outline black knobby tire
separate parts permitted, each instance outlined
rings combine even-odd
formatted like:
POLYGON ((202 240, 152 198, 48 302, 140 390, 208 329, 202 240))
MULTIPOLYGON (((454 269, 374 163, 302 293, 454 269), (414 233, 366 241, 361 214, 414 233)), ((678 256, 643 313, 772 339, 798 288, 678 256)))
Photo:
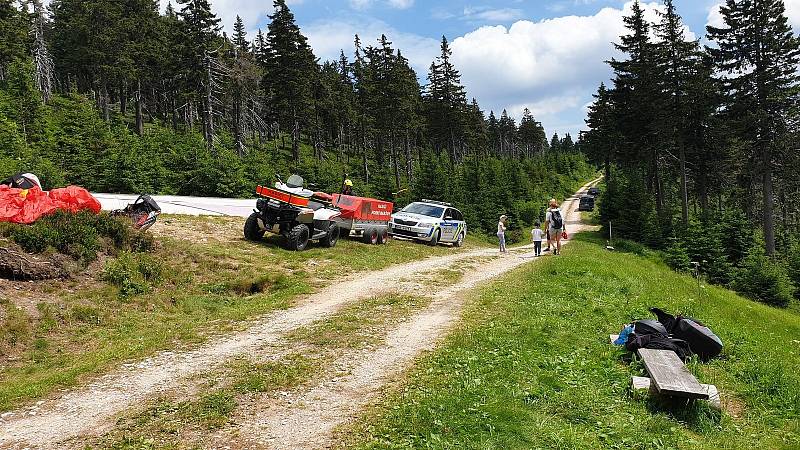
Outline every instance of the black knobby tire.
POLYGON ((388 228, 379 228, 378 231, 378 244, 384 244, 388 243, 390 236, 389 238, 388 228))
POLYGON ((320 241, 324 247, 330 248, 335 246, 340 236, 340 229, 336 223, 330 223, 327 235, 323 238, 320 241))
POLYGON ((301 251, 305 249, 309 242, 310 232, 309 227, 303 224, 299 224, 292 228, 287 237, 287 249, 293 251, 301 251))
POLYGON ((437 246, 441 237, 441 230, 437 230, 433 235, 433 236, 431 240, 428 244, 431 246, 437 246))
POLYGON ((372 227, 368 227, 366 228, 365 228, 361 237, 361 241, 366 244, 371 244, 372 227))
POLYGON ((464 234, 465 233, 461 232, 456 240, 453 245, 456 247, 460 247, 463 245, 464 235, 464 234))
POLYGON ((254 241, 258 241, 262 239, 265 233, 265 230, 261 230, 258 223, 259 213, 252 213, 248 218, 245 223, 244 228, 244 236, 247 240, 254 241))

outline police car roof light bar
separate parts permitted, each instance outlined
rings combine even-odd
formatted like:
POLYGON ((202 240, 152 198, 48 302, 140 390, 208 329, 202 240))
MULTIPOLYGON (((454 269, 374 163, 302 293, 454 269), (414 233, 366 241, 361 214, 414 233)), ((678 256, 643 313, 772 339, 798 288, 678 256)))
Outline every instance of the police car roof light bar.
POLYGON ((427 199, 422 199, 421 201, 424 203, 428 203, 441 205, 444 206, 450 207, 454 206, 450 203, 438 201, 427 199))

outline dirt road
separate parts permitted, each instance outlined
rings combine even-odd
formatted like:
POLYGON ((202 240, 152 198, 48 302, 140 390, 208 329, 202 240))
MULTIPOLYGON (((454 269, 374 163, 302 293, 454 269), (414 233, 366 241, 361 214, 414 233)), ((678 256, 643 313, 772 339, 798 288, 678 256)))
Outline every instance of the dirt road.
MULTIPOLYGON (((500 256, 495 249, 484 249, 437 257, 391 267, 378 272, 354 275, 303 299, 295 307, 260 318, 244 331, 218 338, 192 351, 179 353, 165 352, 137 363, 124 365, 114 372, 59 397, 38 402, 35 407, 4 413, 0 418, 0 448, 64 448, 66 441, 82 436, 98 435, 113 427, 115 417, 194 375, 212 370, 236 356, 274 352, 275 346, 287 332, 329 317, 345 306, 380 294, 392 292, 399 278, 411 278, 451 266, 459 261, 491 256, 496 257, 483 266, 468 271, 460 282, 436 294, 432 303, 390 334, 384 346, 350 361, 358 361, 347 378, 334 384, 323 382, 303 395, 304 401, 266 411, 259 411, 243 422, 240 436, 251 435, 254 442, 283 448, 322 447, 333 429, 354 415, 365 402, 376 395, 381 385, 404 368, 423 350, 432 347, 458 316, 461 309, 463 294, 478 284, 502 274, 531 260, 530 246, 513 249, 511 256, 500 256)), ((564 202, 563 208, 570 232, 578 232, 577 195, 564 202)))

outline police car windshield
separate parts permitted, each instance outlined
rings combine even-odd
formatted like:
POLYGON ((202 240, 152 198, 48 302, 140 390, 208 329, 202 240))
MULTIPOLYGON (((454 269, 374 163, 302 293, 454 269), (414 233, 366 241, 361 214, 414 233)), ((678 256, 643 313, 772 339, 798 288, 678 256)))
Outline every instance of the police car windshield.
POLYGON ((432 217, 441 218, 444 211, 444 208, 436 206, 419 203, 412 203, 401 210, 406 213, 417 214, 432 217))

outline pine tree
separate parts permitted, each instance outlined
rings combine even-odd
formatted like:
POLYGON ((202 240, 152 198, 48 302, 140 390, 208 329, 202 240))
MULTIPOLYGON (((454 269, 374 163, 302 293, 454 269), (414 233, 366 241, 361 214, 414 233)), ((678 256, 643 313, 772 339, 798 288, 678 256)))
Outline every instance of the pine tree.
POLYGON ((29 44, 27 29, 23 14, 20 10, 14 7, 11 1, 5 0, 0 2, 0 36, 3 36, 0 40, 0 82, 5 81, 9 64, 16 59, 24 58, 27 53, 27 47, 29 44))
POLYGON ((614 97, 617 127, 620 132, 623 145, 619 153, 621 163, 626 166, 639 168, 647 174, 647 189, 654 195, 657 212, 661 215, 664 210, 665 197, 661 169, 661 157, 660 146, 655 140, 657 129, 657 112, 661 107, 660 103, 662 98, 656 81, 658 70, 655 57, 656 49, 650 37, 650 24, 646 21, 641 4, 637 0, 633 3, 631 15, 624 17, 624 23, 630 34, 621 36, 621 43, 614 45, 618 50, 627 56, 626 60, 612 59, 609 63, 614 71, 614 97))
POLYGON ((300 161, 299 144, 302 126, 311 109, 311 79, 310 74, 315 72, 316 62, 315 58, 305 36, 301 33, 293 15, 286 4, 285 0, 274 0, 274 13, 268 17, 272 21, 268 24, 266 70, 264 83, 268 88, 270 97, 278 122, 286 129, 292 130, 292 154, 295 161, 300 161))
POLYGON ((233 42, 239 52, 243 53, 247 53, 250 49, 250 45, 247 39, 246 34, 245 27, 241 17, 237 15, 236 20, 234 24, 234 33, 233 42))
POLYGON ((655 32, 660 41, 656 53, 660 87, 666 98, 665 106, 661 111, 659 129, 665 136, 669 146, 677 150, 680 176, 681 215, 684 226, 688 226, 689 218, 688 181, 687 166, 687 143, 690 126, 688 122, 694 101, 694 92, 700 85, 703 73, 700 49, 697 41, 686 40, 682 19, 677 13, 672 0, 665 0, 665 11, 659 13, 661 20, 655 27, 655 32))
MULTIPOLYGON (((212 11, 208 0, 176 0, 183 6, 178 15, 182 22, 182 61, 184 65, 186 97, 190 106, 194 103, 199 103, 203 121, 203 133, 208 147, 212 149, 215 132, 214 127, 214 103, 212 71, 212 55, 217 49, 215 42, 221 28, 219 24, 220 20, 212 11)), ((193 111, 189 111, 190 117, 193 111)))
POLYGON ((775 253, 775 223, 773 178, 776 163, 788 149, 783 137, 787 135, 790 117, 796 114, 795 104, 798 93, 798 63, 800 59, 800 42, 788 23, 783 0, 727 0, 720 10, 725 23, 723 27, 708 26, 708 38, 717 45, 706 49, 715 62, 720 82, 727 96, 726 107, 729 118, 737 123, 739 136, 749 147, 754 173, 761 173, 762 209, 762 223, 767 255, 775 253))
POLYGON ((451 62, 452 52, 445 36, 442 36, 440 48, 440 55, 431 65, 428 77, 429 82, 425 90, 425 98, 427 106, 427 120, 434 148, 441 149, 447 147, 451 162, 455 162, 464 142, 464 112, 466 108, 466 96, 464 87, 461 83, 460 74, 451 62))
POLYGON ((592 160, 603 165, 606 183, 611 180, 611 164, 615 159, 615 147, 618 139, 614 122, 614 105, 611 99, 612 95, 602 82, 596 94, 593 94, 594 102, 590 105, 586 121, 589 130, 586 134, 585 150, 592 160))

